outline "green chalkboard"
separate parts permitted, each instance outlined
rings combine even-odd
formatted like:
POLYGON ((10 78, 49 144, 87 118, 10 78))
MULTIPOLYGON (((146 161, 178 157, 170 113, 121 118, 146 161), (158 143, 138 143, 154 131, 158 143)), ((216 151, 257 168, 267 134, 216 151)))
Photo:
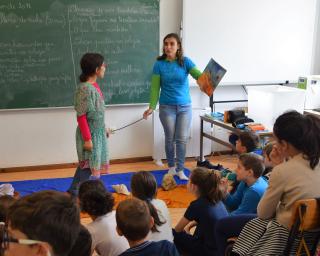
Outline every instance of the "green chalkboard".
POLYGON ((1 94, 0 109, 39 108, 72 106, 74 92, 78 83, 78 77, 80 73, 79 62, 82 55, 87 52, 97 52, 103 55, 108 66, 105 78, 98 82, 105 95, 106 104, 125 104, 144 103, 148 102, 152 66, 159 52, 159 0, 91 0, 85 1, 75 0, 0 0, 0 90, 1 94))

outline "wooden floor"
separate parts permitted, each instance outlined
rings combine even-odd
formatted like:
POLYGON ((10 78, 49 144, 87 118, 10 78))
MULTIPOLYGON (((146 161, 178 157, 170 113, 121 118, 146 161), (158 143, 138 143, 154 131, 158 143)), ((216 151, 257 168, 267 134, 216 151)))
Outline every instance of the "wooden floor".
MULTIPOLYGON (((50 178, 55 178, 72 177, 75 171, 75 168, 69 168, 63 169, 42 170, 22 172, 0 173, 0 181, 3 182, 23 180, 41 179, 50 178)), ((129 163, 115 164, 111 165, 109 173, 121 173, 132 172, 142 170, 156 170, 167 169, 166 165, 162 166, 157 166, 153 161, 149 161, 145 162, 129 163)), ((237 156, 225 155, 220 156, 216 156, 207 158, 211 163, 215 164, 219 163, 226 167, 231 169, 235 169, 237 160, 237 156)), ((172 219, 173 227, 183 215, 186 208, 169 208, 172 219)), ((188 160, 187 158, 185 166, 190 169, 196 167, 196 162, 193 158, 188 160)), ((84 223, 88 223, 91 221, 85 218, 81 220, 84 223)))

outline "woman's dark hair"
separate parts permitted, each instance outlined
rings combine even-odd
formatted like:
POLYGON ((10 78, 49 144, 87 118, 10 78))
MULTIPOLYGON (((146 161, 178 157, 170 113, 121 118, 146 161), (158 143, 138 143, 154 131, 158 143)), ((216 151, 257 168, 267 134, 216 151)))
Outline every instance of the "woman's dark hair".
POLYGON ((87 213, 92 216, 101 216, 108 213, 112 211, 114 204, 114 198, 112 193, 108 192, 101 180, 87 180, 80 185, 79 192, 79 198, 80 202, 81 210, 87 213))
POLYGON ((160 226, 166 222, 161 221, 156 208, 155 208, 151 202, 156 196, 157 190, 157 185, 155 177, 149 172, 144 171, 140 171, 135 173, 134 173, 131 179, 131 191, 133 196, 142 200, 146 202, 148 206, 150 213, 154 220, 155 225, 151 228, 152 233, 153 232, 159 232, 157 229, 156 225, 160 226))
POLYGON ((94 75, 96 71, 96 69, 101 67, 104 61, 104 57, 101 55, 97 53, 87 53, 83 55, 80 62, 80 66, 82 71, 81 75, 79 77, 80 82, 86 82, 90 76, 94 75))
POLYGON ((165 53, 164 44, 165 44, 165 40, 169 38, 174 38, 177 42, 179 48, 178 49, 176 54, 177 60, 179 64, 179 65, 183 67, 184 65, 183 50, 181 40, 179 36, 175 33, 170 33, 165 36, 163 40, 163 54, 156 59, 159 60, 165 60, 167 56, 165 53))
POLYGON ((215 171, 200 167, 197 167, 191 171, 190 182, 198 187, 199 192, 201 197, 205 198, 210 202, 214 204, 215 204, 222 200, 223 196, 222 192, 220 188, 220 176, 215 173, 215 171))
POLYGON ((293 146, 298 150, 302 152, 305 159, 309 160, 309 164, 312 170, 317 166, 319 162, 320 152, 320 119, 311 115, 303 115, 295 111, 289 111, 279 116, 276 120, 273 129, 274 134, 280 142, 285 141, 293 146))

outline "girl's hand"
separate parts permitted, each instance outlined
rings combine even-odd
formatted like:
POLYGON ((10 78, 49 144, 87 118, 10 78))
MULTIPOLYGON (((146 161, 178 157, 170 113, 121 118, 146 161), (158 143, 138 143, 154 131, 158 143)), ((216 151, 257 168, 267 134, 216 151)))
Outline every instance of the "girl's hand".
POLYGON ((153 113, 153 109, 150 108, 146 110, 143 114, 143 117, 146 121, 148 117, 148 116, 153 113))
POLYGON ((112 130, 109 128, 108 128, 104 131, 106 131, 106 135, 108 139, 110 136, 111 133, 112 135, 112 130))
POLYGON ((185 226, 184 230, 186 233, 191 235, 191 229, 196 226, 197 226, 197 222, 196 221, 192 221, 188 224, 186 225, 188 226, 185 226))
POLYGON ((220 183, 220 188, 223 194, 226 195, 228 191, 228 182, 227 178, 221 178, 220 183))
POLYGON ((284 162, 285 161, 285 157, 284 154, 280 148, 275 144, 274 144, 272 148, 272 150, 270 154, 270 159, 273 165, 274 166, 278 165, 284 162))
POLYGON ((93 144, 91 139, 86 141, 85 141, 83 146, 84 150, 88 151, 92 151, 93 147, 93 144))

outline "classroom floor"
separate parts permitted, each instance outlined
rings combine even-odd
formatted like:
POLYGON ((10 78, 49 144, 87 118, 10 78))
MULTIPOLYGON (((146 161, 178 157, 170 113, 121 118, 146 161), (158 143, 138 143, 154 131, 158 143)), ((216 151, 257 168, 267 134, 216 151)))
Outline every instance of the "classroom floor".
MULTIPOLYGON (((22 172, 0 173, 0 181, 3 182, 23 180, 41 179, 50 178, 57 178, 72 177, 74 174, 76 168, 68 168, 64 169, 58 169, 30 171, 22 172)), ((168 169, 165 165, 161 167, 156 165, 151 161, 144 161, 146 162, 127 163, 115 164, 111 164, 109 173, 121 173, 132 172, 142 170, 157 170, 168 169)), ((207 158, 211 163, 216 164, 218 163, 222 165, 231 169, 235 169, 236 165, 237 159, 236 155, 223 155, 219 156, 215 156, 207 158)), ((173 226, 177 225, 176 224, 183 215, 185 211, 185 208, 169 208, 172 220, 173 226)), ((196 167, 196 162, 193 157, 186 160, 185 167, 191 169, 196 167)), ((82 218, 83 225, 92 221, 88 218, 82 218)))

